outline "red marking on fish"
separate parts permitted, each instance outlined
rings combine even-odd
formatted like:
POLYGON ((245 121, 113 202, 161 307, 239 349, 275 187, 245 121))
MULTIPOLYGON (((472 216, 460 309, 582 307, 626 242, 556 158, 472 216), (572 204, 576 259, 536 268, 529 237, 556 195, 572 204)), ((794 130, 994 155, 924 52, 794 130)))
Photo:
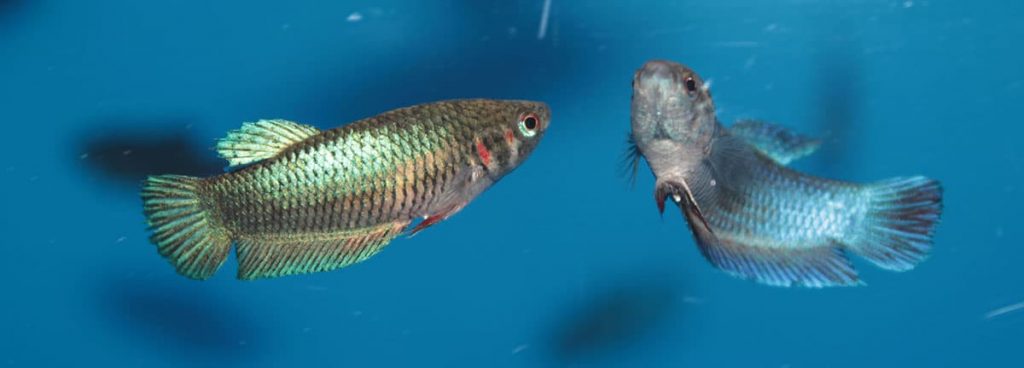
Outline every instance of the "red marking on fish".
POLYGON ((506 141, 509 145, 513 145, 515 141, 515 136, 512 130, 506 130, 505 132, 505 136, 504 136, 506 141))
POLYGON ((442 221, 446 218, 447 213, 441 213, 439 214, 431 215, 419 223, 416 227, 411 230, 410 235, 414 235, 423 230, 433 225, 442 221))
POLYGON ((410 231, 410 236, 414 235, 423 230, 445 220, 461 210, 468 202, 461 202, 437 213, 428 216, 410 231))
POLYGON ((476 138, 475 142, 477 151, 483 165, 489 166, 491 159, 491 154, 480 138, 476 138))

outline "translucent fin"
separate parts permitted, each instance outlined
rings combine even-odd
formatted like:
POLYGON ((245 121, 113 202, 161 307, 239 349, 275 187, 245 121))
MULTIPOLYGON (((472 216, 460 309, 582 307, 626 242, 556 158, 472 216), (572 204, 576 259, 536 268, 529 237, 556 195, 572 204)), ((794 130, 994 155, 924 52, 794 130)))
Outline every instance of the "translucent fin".
POLYGON ((729 128, 731 134, 742 139, 770 158, 783 166, 797 159, 812 154, 820 145, 822 141, 799 135, 783 127, 765 122, 753 120, 740 120, 729 128))
POLYGON ((206 279, 213 275, 226 259, 231 245, 231 240, 228 234, 209 213, 198 189, 202 179, 187 176, 165 175, 147 178, 141 194, 144 204, 144 212, 152 233, 151 240, 157 245, 159 253, 167 259, 176 269, 178 273, 193 279, 206 279))
POLYGON ((321 132, 313 127, 285 120, 261 120, 256 122, 246 122, 240 129, 231 131, 217 143, 217 150, 220 156, 228 160, 231 167, 249 164, 275 156, 289 147, 321 132))
POLYGON ((278 236, 248 237, 238 240, 237 253, 239 262, 238 279, 248 280, 327 271, 336 269, 360 262, 376 254, 404 229, 409 222, 396 222, 369 228, 335 233, 311 234, 301 234, 278 236))
POLYGON ((785 248, 748 245, 718 237, 710 228, 688 196, 682 196, 679 205, 703 255, 711 264, 731 275, 769 285, 782 287, 797 286, 817 288, 835 286, 855 286, 863 284, 842 249, 837 245, 832 244, 803 248, 785 248))
POLYGON ((919 176, 914 177, 895 178, 866 186, 863 191, 867 199, 868 210, 859 228, 860 234, 851 234, 851 239, 857 239, 849 245, 851 250, 882 268, 895 271, 905 271, 913 268, 927 257, 932 245, 933 232, 940 218, 942 203, 942 189, 938 181, 919 176))
POLYGON ((640 160, 642 157, 638 146, 633 138, 632 133, 627 133, 627 149, 624 155, 621 170, 622 175, 628 177, 631 187, 635 186, 640 160))

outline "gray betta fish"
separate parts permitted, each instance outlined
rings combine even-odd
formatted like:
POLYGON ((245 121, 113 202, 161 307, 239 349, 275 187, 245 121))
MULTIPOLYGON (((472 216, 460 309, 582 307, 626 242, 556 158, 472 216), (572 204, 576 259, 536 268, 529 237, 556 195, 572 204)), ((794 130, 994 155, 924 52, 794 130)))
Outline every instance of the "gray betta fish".
POLYGON ((424 219, 410 231, 415 233, 454 215, 485 190, 523 163, 538 143, 549 124, 550 112, 546 104, 535 101, 479 100, 442 101, 398 109, 329 130, 283 120, 265 120, 246 124, 217 143, 218 153, 229 161, 232 171, 210 178, 164 175, 147 178, 142 193, 145 213, 159 252, 183 275, 195 279, 208 279, 224 263, 233 243, 237 252, 239 279, 253 279, 332 270, 359 262, 373 256, 420 217, 424 219))
POLYGON ((820 142, 790 132, 780 127, 757 121, 741 121, 727 128, 720 124, 707 86, 698 75, 684 65, 667 61, 649 61, 635 73, 633 84, 631 138, 634 155, 634 172, 640 158, 645 159, 656 178, 655 197, 659 210, 663 212, 666 199, 671 198, 681 209, 704 257, 714 266, 732 275, 770 285, 818 287, 858 285, 862 284, 847 255, 853 253, 884 269, 895 271, 908 271, 925 259, 930 251, 934 229, 940 217, 942 192, 938 181, 919 176, 895 178, 869 184, 859 184, 813 177, 785 167, 790 161, 812 153, 820 142))

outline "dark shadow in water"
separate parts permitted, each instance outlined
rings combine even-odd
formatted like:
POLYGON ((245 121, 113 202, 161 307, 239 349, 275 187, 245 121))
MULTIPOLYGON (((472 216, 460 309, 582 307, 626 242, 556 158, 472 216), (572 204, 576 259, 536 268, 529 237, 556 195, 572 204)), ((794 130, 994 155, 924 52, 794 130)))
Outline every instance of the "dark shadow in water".
POLYGON ((188 120, 178 119, 149 120, 145 119, 117 119, 94 123, 86 126, 97 127, 93 131, 77 135, 79 141, 72 144, 75 149, 71 158, 92 172, 125 184, 136 186, 149 175, 170 174, 205 176, 221 173, 225 165, 213 150, 213 142, 200 142, 189 129, 188 120))
POLYGON ((26 1, 22 0, 0 0, 0 16, 6 16, 14 13, 22 9, 26 5, 26 1))
POLYGON ((223 299, 202 291, 200 286, 194 283, 168 283, 153 281, 111 279, 96 293, 100 299, 98 311, 113 329, 121 331, 129 341, 159 351, 186 361, 194 361, 189 357, 198 357, 231 360, 252 358, 262 340, 253 325, 253 321, 244 318, 243 307, 231 305, 223 299))
POLYGON ((815 88, 817 100, 813 101, 818 108, 816 121, 822 126, 815 131, 823 132, 824 143, 814 158, 814 163, 823 169, 823 174, 843 174, 849 176, 850 167, 858 167, 857 163, 852 161, 851 152, 858 147, 857 140, 863 138, 856 133, 861 106, 863 89, 862 62, 858 56, 863 50, 861 45, 854 36, 847 30, 851 27, 840 21, 835 23, 834 28, 822 34, 826 36, 819 42, 820 46, 817 58, 817 78, 815 88))
POLYGON ((28 5, 28 1, 22 0, 0 0, 0 30, 9 25, 15 23, 18 15, 23 12, 28 5))
POLYGON ((537 39, 542 0, 528 7, 518 1, 457 1, 452 7, 452 19, 458 20, 438 36, 438 42, 430 49, 410 58, 385 58, 376 63, 374 69, 364 73, 317 77, 322 86, 311 90, 299 100, 309 104, 301 109, 324 119, 350 118, 357 119, 407 105, 454 98, 487 98, 544 100, 574 88, 571 81, 602 60, 588 60, 581 52, 583 45, 558 45, 559 25, 569 21, 552 15, 544 39, 537 39))
POLYGON ((651 278, 645 278, 609 287, 583 299, 580 304, 572 308, 556 325, 551 346, 554 360, 561 364, 568 364, 581 361, 591 361, 619 351, 634 348, 654 337, 658 328, 671 324, 672 316, 676 314, 678 309, 685 307, 679 284, 651 278))

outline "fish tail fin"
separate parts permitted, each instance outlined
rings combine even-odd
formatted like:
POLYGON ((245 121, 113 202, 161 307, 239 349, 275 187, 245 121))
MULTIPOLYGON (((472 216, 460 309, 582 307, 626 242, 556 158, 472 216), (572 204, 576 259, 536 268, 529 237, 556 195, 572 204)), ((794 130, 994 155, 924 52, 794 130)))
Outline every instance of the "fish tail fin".
POLYGON ((884 269, 895 271, 905 271, 913 268, 927 257, 931 249, 934 229, 940 218, 942 207, 942 187, 938 181, 920 176, 893 178, 869 185, 863 188, 867 204, 867 210, 857 230, 856 241, 849 245, 852 251, 884 269))
POLYGON ((144 203, 144 212, 149 226, 152 231, 151 241, 156 244, 159 252, 174 266, 178 273, 193 279, 206 279, 212 276, 226 260, 232 241, 228 232, 209 210, 209 203, 204 198, 200 190, 201 178, 175 175, 150 176, 145 180, 141 195, 144 203))

